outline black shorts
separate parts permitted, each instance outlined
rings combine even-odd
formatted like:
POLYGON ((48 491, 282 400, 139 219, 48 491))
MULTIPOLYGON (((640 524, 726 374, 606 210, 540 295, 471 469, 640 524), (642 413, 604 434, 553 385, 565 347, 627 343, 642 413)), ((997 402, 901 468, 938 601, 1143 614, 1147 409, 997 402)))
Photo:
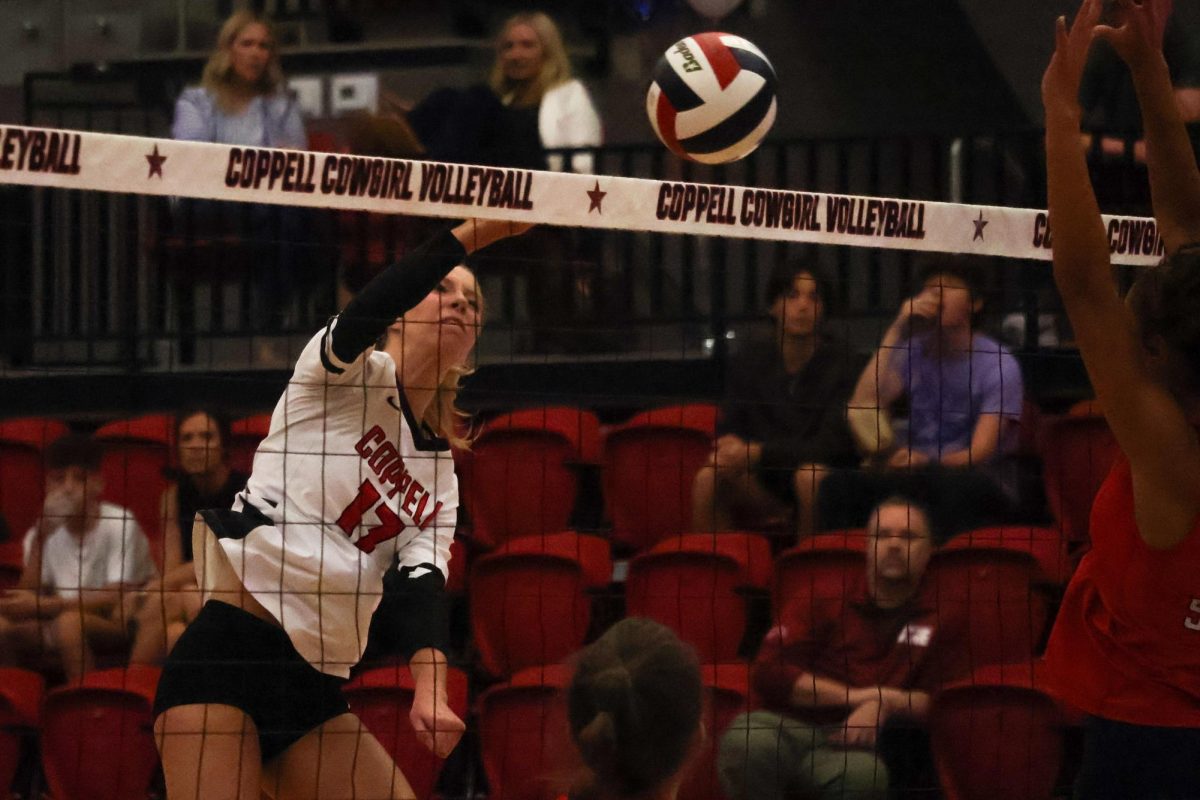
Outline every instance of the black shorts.
POLYGON ((350 711, 341 691, 345 679, 319 672, 298 653, 284 630, 234 606, 210 599, 179 639, 164 664, 154 704, 155 718, 171 707, 194 704, 220 704, 233 706, 245 712, 257 726, 262 760, 269 762, 306 734, 330 719, 350 711))

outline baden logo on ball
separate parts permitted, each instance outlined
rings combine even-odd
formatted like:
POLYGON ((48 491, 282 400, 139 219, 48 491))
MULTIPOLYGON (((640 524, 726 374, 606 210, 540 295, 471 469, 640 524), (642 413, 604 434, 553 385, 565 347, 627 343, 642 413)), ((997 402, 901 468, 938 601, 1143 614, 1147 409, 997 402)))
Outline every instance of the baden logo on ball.
POLYGON ((682 157, 708 164, 726 163, 746 156, 757 147, 773 124, 776 114, 776 76, 768 59, 756 46, 742 37, 718 32, 706 32, 682 39, 667 50, 657 63, 647 95, 647 113, 656 135, 673 152, 682 157))

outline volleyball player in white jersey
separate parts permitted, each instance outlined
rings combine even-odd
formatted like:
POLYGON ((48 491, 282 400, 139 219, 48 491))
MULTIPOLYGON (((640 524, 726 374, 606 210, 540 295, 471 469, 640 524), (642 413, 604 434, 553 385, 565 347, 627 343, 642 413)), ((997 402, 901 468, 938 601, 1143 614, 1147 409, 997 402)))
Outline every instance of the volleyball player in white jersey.
POLYGON ((371 616, 382 595, 382 576, 397 556, 404 586, 400 634, 417 687, 410 718, 424 744, 443 758, 454 748, 465 727, 446 703, 445 616, 442 595, 459 496, 447 440, 454 440, 454 394, 476 339, 481 307, 474 276, 462 263, 467 254, 529 226, 470 220, 436 237, 375 278, 349 305, 308 343, 273 414, 269 434, 256 451, 251 478, 232 509, 200 512, 193 533, 197 577, 208 602, 169 655, 158 689, 155 726, 169 799, 259 798, 262 790, 277 798, 411 798, 413 792, 384 749, 350 712, 339 690, 364 649, 371 616))

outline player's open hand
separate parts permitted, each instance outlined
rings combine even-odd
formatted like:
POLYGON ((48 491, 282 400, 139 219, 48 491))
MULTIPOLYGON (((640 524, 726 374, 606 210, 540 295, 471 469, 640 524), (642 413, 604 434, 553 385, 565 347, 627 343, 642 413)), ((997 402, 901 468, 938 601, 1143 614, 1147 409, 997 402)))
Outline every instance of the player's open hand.
POLYGON ((1042 96, 1048 120, 1066 115, 1077 120, 1079 116, 1079 92, 1082 75, 1093 36, 1101 14, 1102 0, 1084 0, 1069 28, 1063 16, 1056 20, 1055 32, 1056 48, 1042 80, 1042 96))
POLYGON ((449 707, 444 700, 422 695, 419 691, 414 699, 410 715, 410 720, 419 741, 439 758, 446 758, 456 747, 465 730, 465 724, 449 707))
POLYGON ((1161 57, 1162 47, 1166 25, 1172 9, 1172 0, 1142 0, 1138 2, 1131 0, 1117 0, 1116 6, 1115 25, 1096 25, 1095 35, 1109 42, 1121 58, 1135 71, 1161 57))
POLYGON ((506 220, 473 218, 466 220, 454 228, 452 232, 464 246, 469 254, 502 239, 520 235, 534 227, 533 223, 506 220))

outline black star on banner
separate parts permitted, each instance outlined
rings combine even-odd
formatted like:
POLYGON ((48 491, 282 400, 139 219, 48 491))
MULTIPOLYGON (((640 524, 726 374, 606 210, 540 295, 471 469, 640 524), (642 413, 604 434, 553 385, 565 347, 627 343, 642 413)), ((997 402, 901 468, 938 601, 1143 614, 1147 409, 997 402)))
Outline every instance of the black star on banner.
POLYGON ((163 177, 163 163, 169 158, 164 155, 160 155, 156 143, 152 153, 145 156, 149 164, 149 170, 147 178, 154 177, 156 174, 161 180, 163 177))
POLYGON ((601 204, 603 199, 607 193, 599 189, 598 181, 596 181, 593 189, 586 192, 590 199, 590 203, 588 213, 594 210, 602 214, 602 209, 601 204))
POLYGON ((973 240, 980 240, 984 239, 984 229, 989 222, 988 220, 983 219, 982 210, 980 210, 977 220, 972 220, 972 223, 975 227, 973 238, 973 240))

